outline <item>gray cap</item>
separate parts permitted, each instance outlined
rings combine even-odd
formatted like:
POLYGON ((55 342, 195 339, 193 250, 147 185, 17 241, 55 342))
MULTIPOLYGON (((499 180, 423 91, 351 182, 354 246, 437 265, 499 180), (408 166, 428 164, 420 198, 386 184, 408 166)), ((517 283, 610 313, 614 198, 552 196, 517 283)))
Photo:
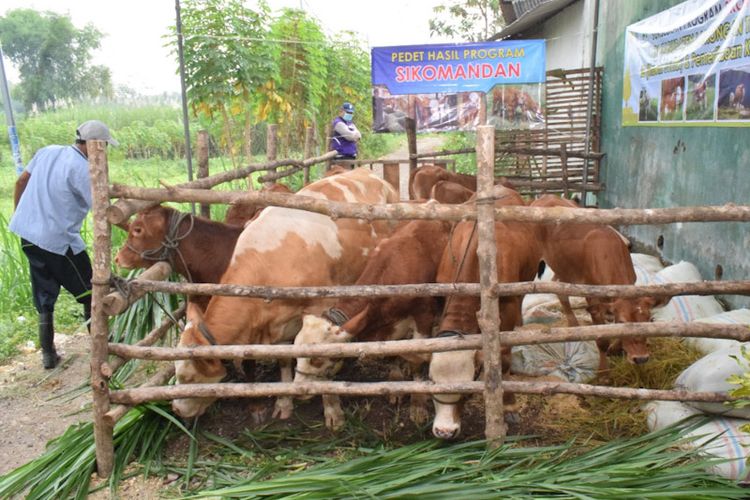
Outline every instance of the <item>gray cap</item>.
POLYGON ((81 124, 76 130, 77 139, 84 141, 91 140, 101 140, 106 141, 111 145, 116 146, 119 144, 111 135, 108 127, 103 122, 96 120, 90 120, 81 124))

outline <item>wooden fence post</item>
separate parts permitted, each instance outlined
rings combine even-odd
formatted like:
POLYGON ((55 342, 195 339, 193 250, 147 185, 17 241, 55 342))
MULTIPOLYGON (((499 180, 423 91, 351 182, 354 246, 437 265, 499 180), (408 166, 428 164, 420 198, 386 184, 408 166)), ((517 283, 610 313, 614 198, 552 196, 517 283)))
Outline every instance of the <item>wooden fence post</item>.
MULTIPOLYGON (((267 129, 267 135, 266 156, 269 161, 275 161, 277 157, 277 124, 268 124, 267 129)), ((263 184, 269 186, 273 183, 267 182, 263 184)), ((274 173, 277 169, 273 169, 274 173)))
POLYGON ((417 158, 412 156, 417 154, 416 121, 414 118, 407 117, 405 120, 409 157, 410 173, 417 169, 417 158))
POLYGON ((560 154, 562 174, 563 183, 564 187, 563 188, 564 196, 567 200, 569 197, 569 177, 568 173, 567 152, 567 147, 565 143, 560 144, 560 154))
MULTIPOLYGON (((305 132, 305 139, 304 148, 303 159, 307 159, 312 157, 313 144, 314 136, 314 131, 313 127, 307 126, 305 132)), ((312 168, 308 166, 303 168, 303 185, 307 185, 310 181, 310 168, 312 168)))
POLYGON ((493 189, 494 181, 494 126, 478 126, 477 131, 477 161, 478 165, 477 216, 478 250, 481 293, 481 307, 477 317, 482 332, 484 360, 485 382, 484 395, 486 420, 485 435, 491 448, 501 445, 505 438, 506 430, 504 419, 500 336, 499 335, 499 310, 498 297, 494 290, 497 280, 497 271, 493 189))
POLYGON ((400 164, 397 162, 387 162, 387 161, 383 163, 383 179, 390 183, 400 194, 400 164))
MULTIPOLYGON (((209 177, 209 136, 207 130, 200 130, 197 135, 197 147, 198 167, 198 171, 197 175, 198 179, 209 177)), ((210 218, 210 205, 201 203, 200 206, 200 215, 207 218, 210 218)))
POLYGON ((90 331, 91 345, 91 381, 93 401, 95 449, 98 475, 107 478, 112 472, 114 455, 113 434, 113 426, 106 423, 105 416, 110 408, 110 398, 108 385, 111 369, 108 364, 108 318, 103 309, 103 300, 109 289, 111 262, 111 228, 106 216, 109 199, 109 189, 108 168, 105 141, 87 141, 87 145, 92 194, 93 228, 94 237, 93 254, 92 299, 92 310, 90 331))

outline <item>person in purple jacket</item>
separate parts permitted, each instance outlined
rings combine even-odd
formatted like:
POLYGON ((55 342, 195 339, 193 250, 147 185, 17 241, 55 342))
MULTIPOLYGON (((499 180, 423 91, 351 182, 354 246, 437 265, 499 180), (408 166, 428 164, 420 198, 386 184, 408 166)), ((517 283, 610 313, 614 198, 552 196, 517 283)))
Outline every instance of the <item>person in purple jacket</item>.
POLYGON ((8 228, 21 239, 22 249, 29 262, 32 293, 34 305, 39 315, 39 338, 44 369, 53 369, 61 359, 55 350, 53 318, 54 309, 61 287, 70 292, 83 307, 86 320, 90 320, 92 265, 79 231, 92 203, 86 140, 100 140, 116 146, 117 142, 112 138, 108 127, 99 120, 89 120, 77 127, 75 143, 67 146, 51 145, 44 147, 36 153, 16 182, 14 193, 15 210, 8 228))
POLYGON ((340 109, 340 114, 332 121, 332 129, 333 131, 329 149, 337 151, 336 159, 357 159, 357 143, 361 138, 361 134, 353 122, 354 106, 348 102, 344 102, 340 109))

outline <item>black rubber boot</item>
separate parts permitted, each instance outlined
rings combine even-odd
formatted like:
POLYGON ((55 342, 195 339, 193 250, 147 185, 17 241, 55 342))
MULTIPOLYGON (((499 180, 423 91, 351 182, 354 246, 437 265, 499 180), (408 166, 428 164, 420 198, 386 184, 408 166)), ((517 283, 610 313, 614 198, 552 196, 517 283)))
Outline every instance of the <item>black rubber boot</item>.
POLYGON ((84 317, 86 322, 86 324, 89 334, 91 331, 91 302, 87 302, 83 304, 84 313, 84 317))
POLYGON ((60 359, 60 358, 56 352, 54 344, 54 337, 53 312, 45 312, 39 314, 39 339, 42 352, 42 358, 44 369, 52 369, 56 367, 60 359))

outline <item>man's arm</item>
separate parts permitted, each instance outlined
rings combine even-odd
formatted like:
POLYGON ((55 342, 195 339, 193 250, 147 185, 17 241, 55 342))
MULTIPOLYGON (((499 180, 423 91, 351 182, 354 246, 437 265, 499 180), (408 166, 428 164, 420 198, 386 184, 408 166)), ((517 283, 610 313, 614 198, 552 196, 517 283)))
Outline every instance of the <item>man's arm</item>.
POLYGON ((348 127, 344 122, 340 121, 335 125, 334 130, 337 132, 347 140, 355 142, 361 140, 361 135, 357 128, 352 123, 353 130, 348 127))
POLYGON ((15 183, 14 194, 14 208, 16 208, 22 195, 25 190, 27 185, 30 178, 30 174, 28 171, 24 171, 19 177, 15 183))

